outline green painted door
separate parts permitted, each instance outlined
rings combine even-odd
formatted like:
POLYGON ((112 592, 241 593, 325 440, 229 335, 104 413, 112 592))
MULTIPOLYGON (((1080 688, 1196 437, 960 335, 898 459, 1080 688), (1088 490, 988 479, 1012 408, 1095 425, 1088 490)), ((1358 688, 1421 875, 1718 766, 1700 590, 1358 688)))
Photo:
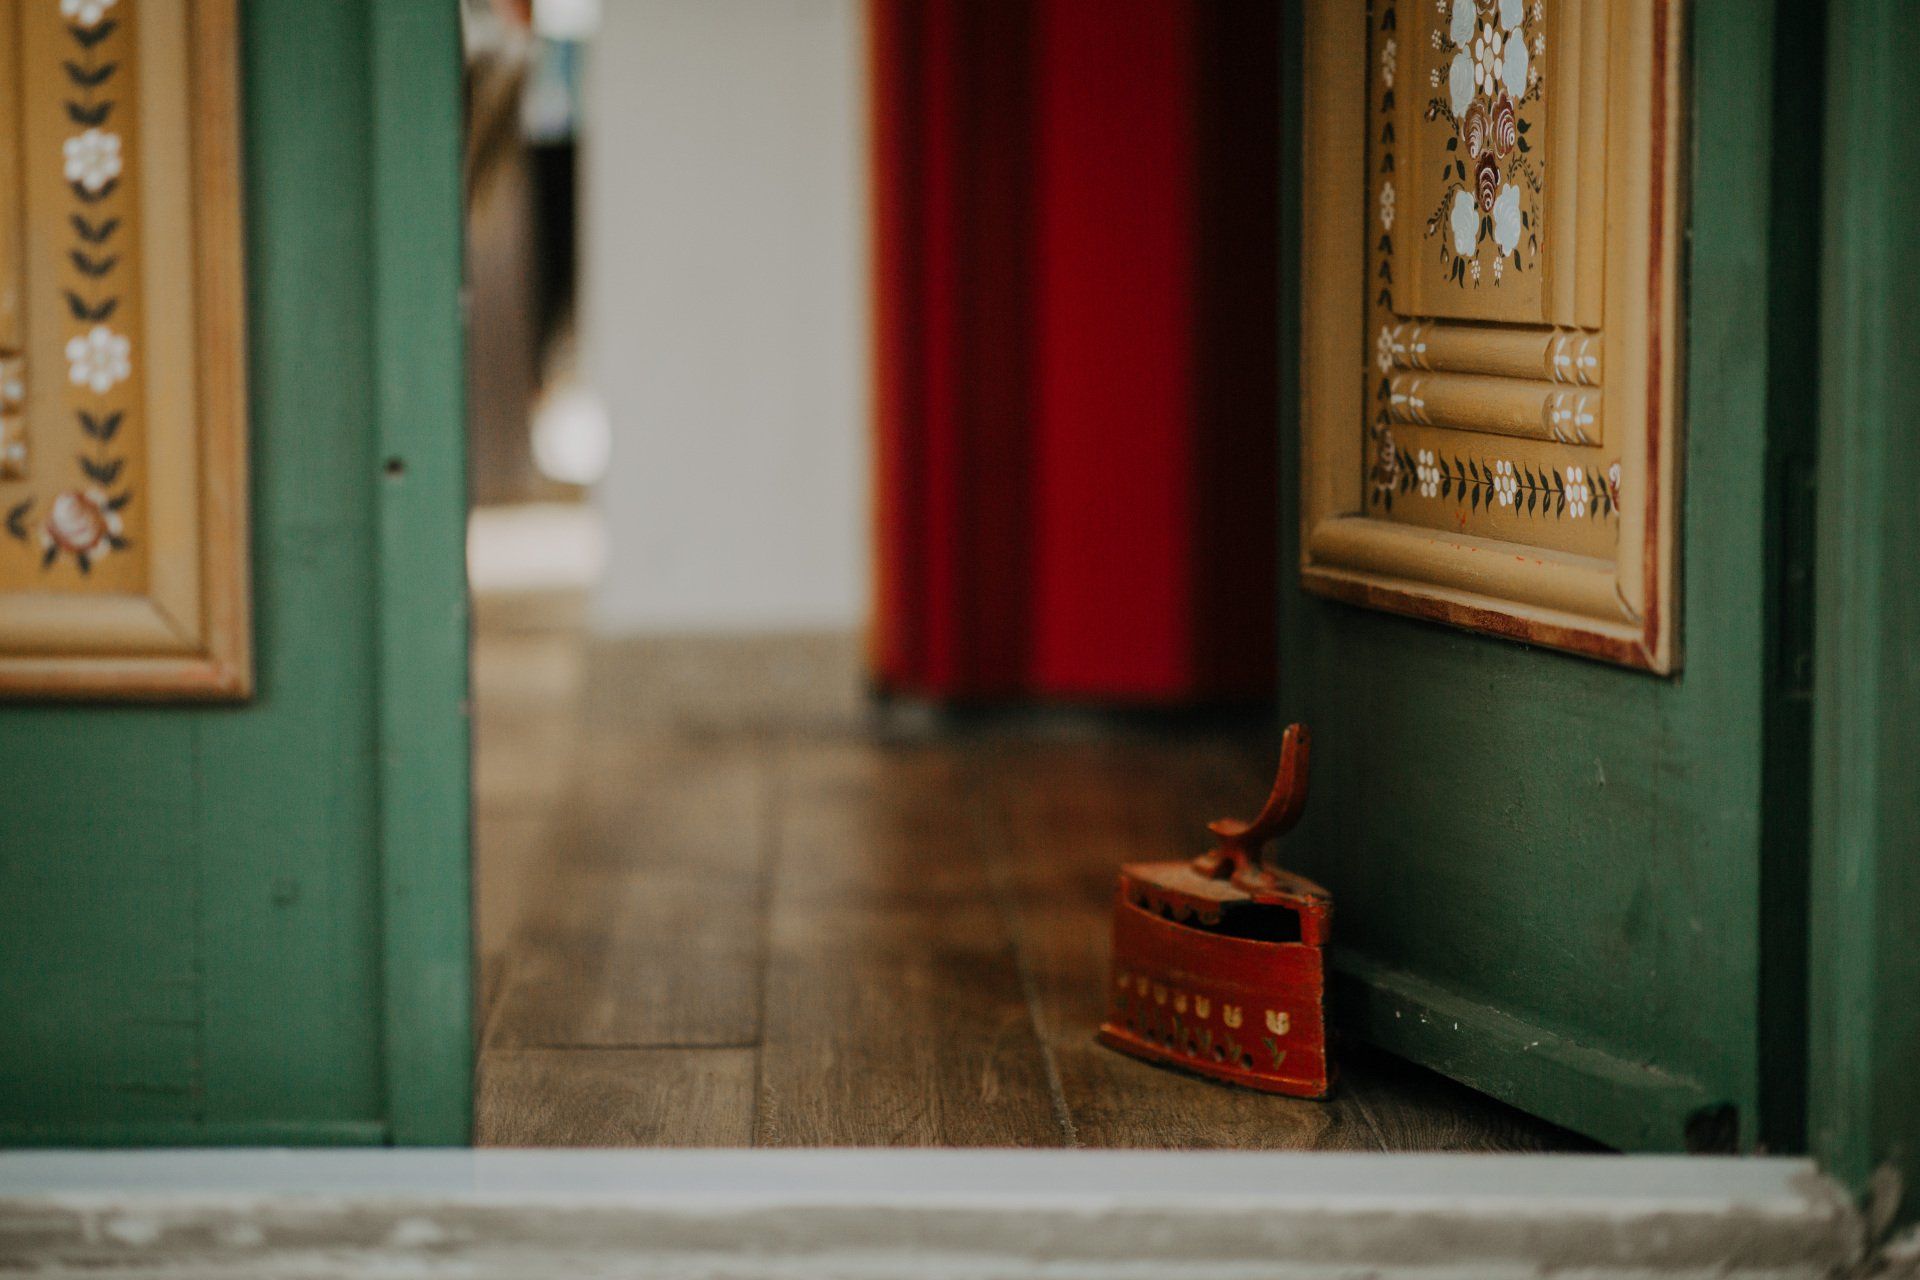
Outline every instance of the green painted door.
POLYGON ((1913 1076, 1920 1054, 1920 776, 1914 764, 1920 732, 1920 442, 1911 418, 1920 394, 1920 329, 1912 301, 1920 287, 1920 239, 1913 226, 1920 200, 1920 141, 1908 130, 1882 128, 1910 99, 1920 52, 1920 9, 1906 0, 1832 0, 1829 44, 1820 340, 1821 468, 1813 815, 1810 1144, 1825 1168, 1865 1195, 1876 1230, 1920 1222, 1920 1091, 1913 1076))
MULTIPOLYGON (((1685 281, 1682 674, 1663 678, 1309 597, 1290 575, 1282 601, 1282 711, 1316 729, 1314 798, 1284 857, 1335 893, 1339 1017, 1349 1029, 1552 1120, 1618 1146, 1639 1150, 1794 1148, 1804 1141, 1806 682, 1796 590, 1804 575, 1807 478, 1813 364, 1810 237, 1817 226, 1819 75, 1802 57, 1820 17, 1734 0, 1690 4, 1691 214, 1685 281)), ((1282 564, 1298 565, 1297 510, 1286 514, 1282 564)), ((1284 474, 1297 477, 1298 423, 1286 428, 1284 474)), ((1313 197, 1294 174, 1290 205, 1313 197)))
POLYGON ((0 1143, 460 1142, 468 1133, 470 1079, 461 364, 459 328, 461 73, 457 6, 420 0, 247 0, 241 3, 257 697, 236 707, 11 705, 0 716, 0 1143))

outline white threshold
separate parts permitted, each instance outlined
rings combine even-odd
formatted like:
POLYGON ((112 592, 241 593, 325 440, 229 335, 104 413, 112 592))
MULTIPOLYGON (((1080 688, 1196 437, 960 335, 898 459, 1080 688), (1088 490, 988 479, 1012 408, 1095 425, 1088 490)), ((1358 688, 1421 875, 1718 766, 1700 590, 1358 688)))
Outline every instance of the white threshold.
POLYGON ((1502 1156, 837 1149, 802 1151, 634 1151, 268 1150, 0 1153, 0 1275, 280 1279, 336 1277, 651 1277, 792 1280, 1001 1280, 1143 1280, 1392 1277, 1450 1280, 1559 1277, 1826 1277, 1852 1269, 1863 1254, 1861 1221, 1848 1200, 1805 1159, 1638 1156, 1502 1156))

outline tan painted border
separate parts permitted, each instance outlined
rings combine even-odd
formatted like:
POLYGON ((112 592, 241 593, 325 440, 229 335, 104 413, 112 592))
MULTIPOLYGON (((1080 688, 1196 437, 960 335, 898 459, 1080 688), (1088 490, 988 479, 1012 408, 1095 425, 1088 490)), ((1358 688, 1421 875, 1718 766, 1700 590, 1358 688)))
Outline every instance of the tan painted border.
POLYGON ((1608 240, 1604 315, 1609 403, 1645 405, 1607 424, 1622 442, 1623 490, 1644 495, 1642 503, 1622 508, 1617 557, 1611 560, 1562 555, 1519 544, 1422 530, 1365 515, 1362 382, 1367 181, 1361 133, 1368 125, 1366 9, 1347 0, 1309 0, 1304 15, 1301 412, 1302 584, 1317 594, 1663 673, 1677 671, 1678 303, 1680 5, 1672 0, 1615 0, 1609 55, 1608 240))
MULTIPOLYGON (((44 697, 243 698, 252 692, 245 351, 245 310, 238 132, 237 0, 146 0, 141 22, 142 103, 151 153, 187 151, 190 182, 154 163, 141 166, 151 178, 140 192, 151 236, 142 278, 190 291, 193 324, 160 339, 186 359, 168 392, 152 394, 151 458, 174 446, 198 465, 152 468, 153 525, 148 597, 16 595, 6 600, 0 630, 0 694, 44 697), (162 244, 185 244, 188 254, 164 254, 162 244)), ((149 335, 164 326, 149 318, 149 335)))

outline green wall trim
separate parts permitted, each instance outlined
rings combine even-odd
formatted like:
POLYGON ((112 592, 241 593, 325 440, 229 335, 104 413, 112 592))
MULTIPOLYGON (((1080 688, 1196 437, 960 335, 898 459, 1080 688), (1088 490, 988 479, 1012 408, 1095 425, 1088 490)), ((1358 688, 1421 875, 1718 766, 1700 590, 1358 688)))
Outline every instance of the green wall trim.
POLYGON ((1765 711, 1763 723, 1764 791, 1761 872, 1761 1002, 1767 1029, 1761 1059, 1761 1138, 1771 1152, 1806 1151, 1806 1053, 1780 1050, 1807 1040, 1809 841, 1815 531, 1818 430, 1818 258, 1805 247, 1820 225, 1822 124, 1824 117, 1824 11, 1817 5, 1784 4, 1777 7, 1774 49, 1772 245, 1769 255, 1770 360, 1768 373, 1767 578, 1779 586, 1768 595, 1765 711))
POLYGON ((1920 290, 1920 144, 1902 121, 1920 65, 1920 7, 1907 0, 1833 0, 1829 12, 1824 233, 1822 239, 1820 471, 1813 767, 1810 1130, 1812 1148, 1829 1171, 1870 1198, 1875 1226, 1920 1220, 1920 949, 1920 770, 1920 496, 1920 436, 1913 423, 1920 396, 1920 328, 1913 299, 1920 290))
POLYGON ((1576 1128, 1611 1146, 1637 1151, 1683 1151, 1690 1119, 1726 1102, 1692 1081, 1591 1048, 1577 1039, 1553 1033, 1408 973, 1388 969, 1350 952, 1340 956, 1331 990, 1343 1024, 1370 1042, 1414 1061, 1445 1061, 1447 1074, 1492 1096, 1524 1108, 1552 1122, 1576 1128))
POLYGON ((390 1139, 387 1126, 379 1121, 313 1120, 284 1122, 264 1121, 196 1123, 192 1122, 147 1121, 65 1124, 42 1134, 30 1128, 6 1135, 4 1145, 22 1147, 94 1148, 154 1147, 161 1148, 244 1147, 354 1147, 386 1145, 390 1139))
POLYGON ((468 690, 469 625, 465 565, 466 511, 463 286, 462 73, 459 11, 454 4, 371 4, 373 57, 374 324, 377 441, 383 475, 377 505, 380 846, 382 853, 386 1089, 393 1141, 404 1144, 464 1144, 470 1140, 473 1055, 468 690))
MULTIPOLYGON (((1773 123, 1774 6, 1739 0, 1697 0, 1688 6, 1686 154, 1689 220, 1684 256, 1683 439, 1680 600, 1684 669, 1669 680, 1311 597, 1299 591, 1298 484, 1283 485, 1280 687, 1282 715, 1315 726, 1315 798, 1279 858, 1330 887, 1338 905, 1337 964, 1349 974, 1412 974, 1511 1037, 1577 1046, 1596 1056, 1495 1072, 1482 1044, 1436 1037, 1416 1042, 1378 1017, 1383 988, 1334 1016, 1362 1035, 1388 1037, 1434 1068, 1501 1090, 1519 1106, 1610 1142, 1654 1151, 1701 1143, 1752 1149, 1767 1141, 1760 1069, 1766 1054, 1802 1051, 1791 1009, 1774 1018, 1780 990, 1762 983, 1763 930, 1791 916, 1792 899, 1765 909, 1770 839, 1790 826, 1766 822, 1779 800, 1767 771, 1768 657, 1779 564, 1768 556, 1770 397, 1775 186, 1773 123), (1641 1064, 1659 1105, 1638 1116, 1581 1064, 1641 1064)), ((1292 254, 1283 293, 1281 474, 1298 478, 1298 263, 1292 254)), ((1292 15, 1281 129, 1298 138, 1298 19, 1292 15)), ((1298 154, 1288 154, 1283 197, 1288 242, 1297 246, 1298 154)), ((1783 945, 1804 946, 1804 931, 1784 930, 1783 945)))
POLYGON ((456 5, 408 0, 250 0, 240 4, 256 697, 233 706, 0 705, 0 816, 0 1144, 462 1141, 469 1107, 466 760, 459 324, 461 82, 456 5))

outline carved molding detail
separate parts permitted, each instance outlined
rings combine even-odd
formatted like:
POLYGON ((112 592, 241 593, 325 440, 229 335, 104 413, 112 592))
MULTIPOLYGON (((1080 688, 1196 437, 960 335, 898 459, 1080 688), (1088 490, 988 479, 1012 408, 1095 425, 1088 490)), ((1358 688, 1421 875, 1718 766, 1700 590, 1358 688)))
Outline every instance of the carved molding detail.
POLYGON ((1602 341, 1600 335, 1581 330, 1553 329, 1513 329, 1409 319, 1389 326, 1379 340, 1380 353, 1390 367, 1461 373, 1477 373, 1515 378, 1543 378, 1557 382, 1593 386, 1600 384, 1602 341))
POLYGON ((1320 593, 1665 672, 1678 666, 1674 620, 1678 259, 1681 20, 1671 0, 1306 0, 1303 255, 1303 583, 1320 593))
POLYGON ((1432 426, 1581 445, 1595 445, 1602 396, 1598 390, 1574 390, 1554 383, 1468 374, 1435 373, 1399 374, 1391 377, 1385 418, 1391 424, 1432 426))

